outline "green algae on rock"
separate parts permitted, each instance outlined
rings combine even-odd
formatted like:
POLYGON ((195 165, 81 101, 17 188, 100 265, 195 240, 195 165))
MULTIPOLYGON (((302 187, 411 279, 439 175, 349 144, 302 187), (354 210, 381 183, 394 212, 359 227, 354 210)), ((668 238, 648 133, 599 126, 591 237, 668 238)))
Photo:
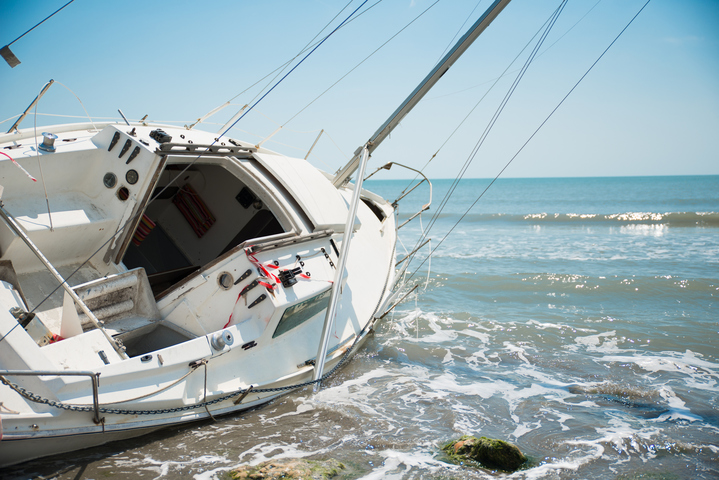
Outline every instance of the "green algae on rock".
POLYGON ((452 460, 459 462, 469 459, 489 468, 495 468, 506 471, 516 471, 527 459, 516 446, 508 442, 502 440, 492 439, 485 437, 477 438, 473 436, 465 435, 455 441, 451 441, 443 446, 442 449, 452 460))
POLYGON ((229 472, 230 478, 235 479, 262 480, 290 480, 294 479, 301 480, 325 480, 333 478, 341 472, 345 467, 342 463, 334 459, 325 460, 321 461, 317 460, 295 459, 285 459, 276 461, 267 461, 255 466, 241 466, 229 472))

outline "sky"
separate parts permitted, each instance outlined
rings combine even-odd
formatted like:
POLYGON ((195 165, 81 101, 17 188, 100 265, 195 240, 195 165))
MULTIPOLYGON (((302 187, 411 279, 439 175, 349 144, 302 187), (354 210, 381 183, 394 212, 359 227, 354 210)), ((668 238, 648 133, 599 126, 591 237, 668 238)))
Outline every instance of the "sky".
MULTIPOLYGON (((362 1, 323 1, 106 1, 77 0, 10 46, 22 63, 14 68, 0 63, 0 122, 5 132, 50 78, 57 82, 38 103, 37 126, 81 121, 87 110, 96 121, 119 120, 118 108, 132 121, 148 115, 148 120, 187 126, 220 105, 231 104, 193 128, 217 132, 244 104, 252 104, 280 78, 265 77, 340 24, 354 10, 367 11, 337 30, 229 131, 228 136, 256 143, 281 153, 303 158, 323 128, 324 132, 308 160, 323 170, 334 172, 364 143, 434 66, 457 35, 474 22, 491 1, 370 0, 361 7, 362 1), (374 51, 416 18, 414 22, 373 55, 374 51)), ((549 177, 719 174, 719 0, 652 0, 550 118, 546 119, 646 2, 646 0, 569 0, 535 57, 475 155, 474 150, 534 45, 520 53, 560 4, 560 0, 514 0, 374 153, 368 170, 392 161, 422 169, 431 178, 454 178, 469 159, 467 178, 493 178, 506 166, 503 177, 549 177), (522 147, 544 121, 544 126, 522 147)), ((0 45, 7 45, 68 0, 0 0, 3 23, 0 45)), ((380 178, 408 178, 414 174, 395 167, 380 178)), ((27 117, 20 128, 33 128, 34 117, 27 117)))

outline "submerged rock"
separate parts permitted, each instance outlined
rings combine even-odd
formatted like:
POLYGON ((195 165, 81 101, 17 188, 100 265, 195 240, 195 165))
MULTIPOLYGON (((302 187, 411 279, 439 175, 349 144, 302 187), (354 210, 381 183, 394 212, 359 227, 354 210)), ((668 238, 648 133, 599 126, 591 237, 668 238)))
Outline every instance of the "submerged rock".
POLYGON ((502 440, 492 439, 485 437, 478 438, 466 435, 455 441, 451 441, 441 448, 449 457, 456 461, 462 461, 467 459, 475 461, 482 465, 490 468, 494 468, 506 471, 516 471, 527 459, 516 446, 508 442, 502 440))
POLYGON ((301 459, 285 459, 276 461, 267 461, 255 466, 242 466, 235 469, 230 472, 230 478, 235 479, 264 480, 277 480, 281 479, 286 480, 294 479, 311 480, 326 480, 336 476, 346 467, 337 460, 332 459, 321 461, 301 459))

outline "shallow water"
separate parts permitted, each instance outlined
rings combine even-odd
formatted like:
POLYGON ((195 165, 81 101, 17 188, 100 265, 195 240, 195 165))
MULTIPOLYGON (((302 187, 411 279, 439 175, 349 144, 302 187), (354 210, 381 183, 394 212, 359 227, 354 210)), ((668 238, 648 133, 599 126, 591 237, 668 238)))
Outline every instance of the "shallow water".
MULTIPOLYGON (((529 479, 619 478, 708 479, 719 478, 719 307, 719 177, 648 177, 611 179, 513 179, 499 181, 433 256, 429 279, 424 265, 412 279, 423 287, 382 322, 356 357, 315 395, 310 388, 289 394, 260 409, 182 428, 168 429, 140 438, 19 466, 4 474, 10 478, 215 478, 236 465, 286 457, 337 458, 348 466, 345 478, 508 478, 529 479), (510 475, 475 467, 448 464, 437 446, 464 433, 510 440, 531 458, 528 467, 510 475)), ((450 206, 435 224, 433 246, 489 181, 471 180, 461 185, 450 206)), ((368 187, 390 198, 405 186, 406 181, 371 182, 368 187)), ((418 221, 401 230, 408 250, 421 232, 418 221)), ((425 201, 420 192, 402 203, 404 217, 425 201)), ((435 199, 450 186, 448 181, 435 182, 435 199)))

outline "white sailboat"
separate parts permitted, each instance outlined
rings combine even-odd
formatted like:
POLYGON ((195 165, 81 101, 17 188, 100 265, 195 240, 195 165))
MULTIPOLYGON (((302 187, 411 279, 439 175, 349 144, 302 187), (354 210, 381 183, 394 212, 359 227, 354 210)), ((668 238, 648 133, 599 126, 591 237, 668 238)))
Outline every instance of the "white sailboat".
POLYGON ((2 431, 0 466, 148 433, 155 429, 233 412, 260 405, 290 390, 318 382, 362 343, 376 321, 398 301, 400 275, 396 270, 397 225, 394 205, 361 187, 368 156, 510 1, 497 0, 345 167, 334 175, 319 171, 303 159, 290 158, 247 142, 192 129, 141 123, 78 124, 19 130, 20 118, 0 140, 1 209, 0 242, 0 389, 2 431))

